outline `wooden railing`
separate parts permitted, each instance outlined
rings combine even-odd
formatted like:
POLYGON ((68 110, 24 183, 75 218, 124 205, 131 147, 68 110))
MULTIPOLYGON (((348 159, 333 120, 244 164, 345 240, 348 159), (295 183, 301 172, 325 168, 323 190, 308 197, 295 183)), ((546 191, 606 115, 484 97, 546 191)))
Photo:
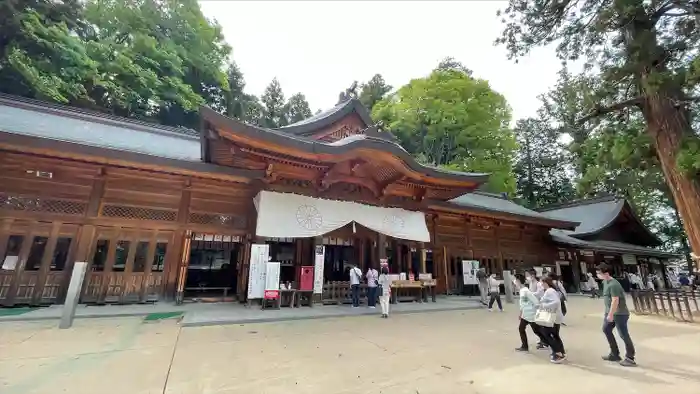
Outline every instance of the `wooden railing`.
POLYGON ((642 315, 651 315, 649 314, 661 315, 672 318, 678 321, 691 322, 695 322, 695 319, 700 317, 700 308, 698 302, 700 296, 700 292, 696 291, 672 289, 672 290, 657 291, 647 290, 633 290, 631 293, 634 306, 634 313, 642 315))

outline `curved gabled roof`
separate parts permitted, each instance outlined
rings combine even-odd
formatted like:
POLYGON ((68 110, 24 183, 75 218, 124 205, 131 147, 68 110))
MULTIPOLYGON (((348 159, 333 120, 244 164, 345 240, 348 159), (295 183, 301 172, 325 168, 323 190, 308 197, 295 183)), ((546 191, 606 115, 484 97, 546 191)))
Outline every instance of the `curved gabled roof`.
POLYGON ((307 136, 312 134, 318 130, 327 127, 342 119, 351 113, 355 111, 365 124, 365 126, 369 126, 373 123, 370 115, 366 108, 356 98, 352 98, 342 101, 333 107, 301 121, 276 129, 294 135, 307 136))
POLYGON ((553 218, 573 220, 580 222, 576 229, 566 235, 573 237, 581 238, 595 235, 612 226, 625 209, 628 211, 633 219, 649 238, 652 244, 660 245, 661 242, 656 235, 652 233, 642 222, 636 214, 634 210, 625 199, 620 199, 614 196, 605 196, 599 198, 584 200, 574 201, 567 204, 547 207, 537 210, 542 214, 553 218))
MULTIPOLYGON (((489 174, 483 173, 464 173, 440 169, 420 164, 405 150, 398 144, 392 141, 367 135, 352 136, 333 143, 323 142, 284 132, 280 129, 270 129, 249 125, 236 119, 227 117, 207 107, 201 107, 200 112, 202 120, 221 130, 230 130, 238 137, 249 140, 255 140, 275 145, 286 150, 293 149, 314 155, 338 155, 361 150, 372 150, 387 153, 401 160, 410 170, 426 176, 444 180, 459 181, 481 184, 488 180, 489 174)), ((207 143, 205 133, 203 133, 203 144, 207 143)))
POLYGON ((359 116, 366 128, 365 134, 375 137, 392 141, 396 141, 396 137, 388 131, 381 131, 377 130, 366 107, 357 98, 351 98, 340 102, 333 107, 310 117, 292 124, 275 129, 282 132, 298 136, 311 136, 316 132, 332 125, 354 112, 359 116))

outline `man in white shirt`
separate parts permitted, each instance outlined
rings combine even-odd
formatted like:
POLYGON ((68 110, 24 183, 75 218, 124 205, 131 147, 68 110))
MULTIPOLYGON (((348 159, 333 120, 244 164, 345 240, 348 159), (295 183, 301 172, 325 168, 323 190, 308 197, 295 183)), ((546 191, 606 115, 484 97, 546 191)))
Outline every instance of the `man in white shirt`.
POLYGON ((361 270, 354 264, 353 264, 349 274, 350 274, 351 293, 352 299, 352 304, 353 308, 359 308, 359 287, 362 276, 361 270))
POLYGON ((378 280, 379 274, 377 270, 372 267, 370 267, 365 275, 367 282, 368 290, 367 288, 368 307, 374 309, 376 304, 377 296, 377 292, 378 280))

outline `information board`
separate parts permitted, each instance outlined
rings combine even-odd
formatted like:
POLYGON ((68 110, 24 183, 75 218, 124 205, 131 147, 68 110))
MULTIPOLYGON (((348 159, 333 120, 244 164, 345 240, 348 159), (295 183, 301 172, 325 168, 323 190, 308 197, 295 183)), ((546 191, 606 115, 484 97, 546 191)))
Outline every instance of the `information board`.
POLYGON ((248 299, 260 299, 264 297, 265 286, 266 282, 266 266, 269 259, 269 245, 265 244, 252 244, 251 249, 249 268, 248 293, 248 299))
POLYGON ((313 294, 322 294, 323 288, 324 277, 325 251, 325 247, 322 245, 317 245, 315 248, 314 272, 313 294))
POLYGON ((264 299, 276 299, 279 297, 280 273, 280 269, 281 265, 280 262, 267 262, 266 268, 264 299))

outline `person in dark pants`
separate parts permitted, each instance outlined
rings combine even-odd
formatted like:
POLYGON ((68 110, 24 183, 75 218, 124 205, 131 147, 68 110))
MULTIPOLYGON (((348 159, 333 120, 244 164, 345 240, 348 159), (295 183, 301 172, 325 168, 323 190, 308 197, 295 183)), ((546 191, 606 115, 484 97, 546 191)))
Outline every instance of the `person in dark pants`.
POLYGON ((378 280, 379 274, 377 270, 372 267, 370 267, 365 275, 367 282, 367 289, 368 307, 373 309, 376 307, 377 293, 378 280))
POLYGON ((360 282, 362 277, 362 273, 360 269, 355 265, 353 265, 349 273, 350 278, 351 290, 352 304, 353 308, 359 308, 359 292, 360 282))
POLYGON ((530 326, 533 332, 539 339, 539 343, 546 343, 546 339, 541 332, 540 327, 534 322, 539 302, 536 296, 530 290, 528 286, 524 285, 525 279, 522 275, 517 274, 514 283, 517 290, 518 288, 520 313, 519 316, 519 325, 518 329, 521 341, 521 346, 515 350, 517 351, 526 352, 529 350, 528 340, 526 332, 526 328, 530 326))
POLYGON ((597 275, 603 282, 603 296, 605 308, 604 322, 602 329, 608 342, 610 349, 610 353, 602 358, 607 361, 618 362, 623 366, 630 367, 636 366, 635 355, 635 348, 628 329, 628 323, 630 314, 626 302, 624 290, 620 283, 615 279, 611 277, 611 271, 609 266, 605 264, 600 264, 596 270, 597 275), (615 328, 625 344, 625 359, 620 358, 620 351, 613 333, 615 328))
POLYGON ((496 279, 496 274, 491 274, 488 278, 488 284, 490 296, 490 300, 488 306, 488 310, 492 311, 494 301, 496 301, 500 311, 503 312, 503 308, 500 296, 500 281, 496 279))

